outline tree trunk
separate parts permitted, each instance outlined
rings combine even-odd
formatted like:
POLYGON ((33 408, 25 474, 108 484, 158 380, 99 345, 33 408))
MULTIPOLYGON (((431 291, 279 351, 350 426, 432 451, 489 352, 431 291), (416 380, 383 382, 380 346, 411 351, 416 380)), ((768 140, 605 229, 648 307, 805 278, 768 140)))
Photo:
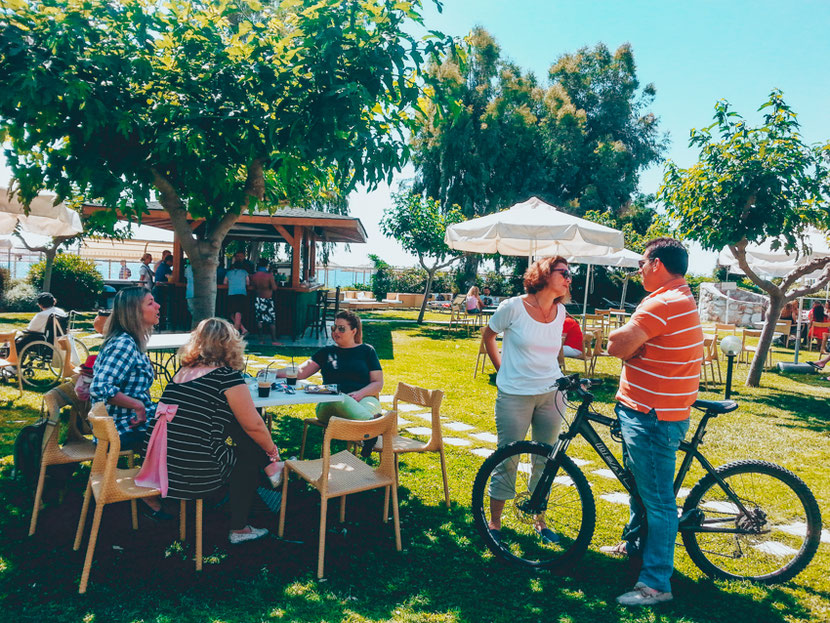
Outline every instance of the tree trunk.
POLYGON ((423 298, 422 303, 417 321, 418 324, 422 324, 424 316, 427 303, 427 298, 430 293, 436 269, 427 269, 427 279, 423 298))
POLYGON ((50 247, 44 248, 45 263, 43 277, 42 292, 51 292, 51 282, 54 260, 57 249, 57 244, 50 247))
POLYGON ((214 252, 212 245, 200 241, 198 245, 200 249, 205 248, 206 252, 199 253, 192 257, 188 255, 193 269, 194 283, 193 314, 192 327, 196 326, 201 320, 215 316, 217 285, 218 252, 214 252))
POLYGON ((480 260, 480 255, 467 255, 464 260, 464 280, 465 290, 469 290, 476 282, 480 260))
POLYGON ((745 385, 748 387, 758 387, 760 384, 761 377, 768 352, 772 342, 776 324, 780 318, 780 314, 784 305, 784 298, 777 294, 769 293, 770 303, 765 323, 758 343, 754 358, 751 363, 747 379, 745 385))

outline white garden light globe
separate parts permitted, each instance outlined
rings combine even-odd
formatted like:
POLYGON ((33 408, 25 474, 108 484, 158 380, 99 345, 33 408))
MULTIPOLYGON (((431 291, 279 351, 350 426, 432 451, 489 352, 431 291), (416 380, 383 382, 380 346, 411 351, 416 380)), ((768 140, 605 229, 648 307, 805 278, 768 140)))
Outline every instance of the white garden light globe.
POLYGON ((742 344, 741 339, 733 335, 731 336, 727 336, 722 339, 720 343, 720 347, 723 353, 728 356, 736 356, 742 351, 742 344))

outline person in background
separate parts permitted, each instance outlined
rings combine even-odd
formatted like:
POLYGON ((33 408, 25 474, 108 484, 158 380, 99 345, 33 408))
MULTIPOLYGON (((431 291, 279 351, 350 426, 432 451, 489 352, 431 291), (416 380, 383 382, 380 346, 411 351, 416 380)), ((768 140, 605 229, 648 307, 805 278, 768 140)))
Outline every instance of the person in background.
POLYGON ((152 290, 153 295, 156 301, 160 306, 160 317, 164 319, 163 326, 168 326, 169 320, 168 316, 170 305, 170 285, 169 278, 172 274, 173 270, 173 258, 172 254, 168 254, 158 265, 154 277, 155 284, 152 290))
MULTIPOLYGON (((159 409, 169 413, 173 407, 175 416, 167 420, 167 449, 166 464, 168 480, 167 497, 178 499, 197 499, 216 493, 224 484, 229 484, 230 544, 237 544, 261 538, 269 533, 267 529, 251 527, 248 521, 261 470, 275 487, 279 485, 283 467, 278 450, 262 418, 254 406, 252 395, 245 383, 241 372, 244 368, 244 341, 228 321, 216 317, 201 321, 192 333, 189 342, 180 350, 181 366, 165 389, 159 401, 159 409), (225 443, 229 436, 233 444, 225 443)), ((161 415, 150 424, 145 445, 148 441, 161 415)))
POLYGON ((824 305, 820 302, 815 302, 809 313, 809 329, 807 333, 808 337, 808 342, 813 339, 817 340, 820 346, 824 337, 830 330, 828 327, 819 327, 815 326, 815 323, 824 323, 828 322, 825 312, 824 305))
POLYGON ((253 263, 248 260, 245 255, 243 251, 239 251, 234 254, 233 259, 233 264, 241 264, 243 269, 250 274, 254 274, 255 270, 253 263))
POLYGON ((59 318, 67 318, 67 313, 63 310, 55 305, 56 301, 53 295, 47 292, 43 292, 38 295, 37 300, 37 304, 40 310, 32 318, 24 331, 15 337, 15 345, 19 356, 25 346, 32 342, 44 339, 44 334, 47 328, 48 324, 53 315, 59 318))
POLYGON ((129 280, 133 272, 127 267, 127 261, 122 259, 120 262, 119 277, 120 280, 129 280))
POLYGON ((224 283, 228 288, 227 305, 229 318, 233 323, 235 327, 243 337, 249 332, 245 327, 243 323, 243 315, 248 308, 248 302, 247 289, 249 285, 249 276, 241 261, 236 261, 226 273, 224 283))
POLYGON ((160 266, 164 263, 167 258, 172 256, 172 252, 168 250, 164 250, 162 253, 161 259, 157 262, 153 268, 154 273, 158 270, 160 266))
POLYGON ((578 358, 582 358, 584 346, 583 333, 579 324, 572 316, 566 315, 563 326, 563 352, 565 357, 578 358))
MULTIPOLYGON (((120 440, 122 449, 139 449, 150 419, 154 417, 155 407, 149 392, 154 380, 154 370, 146 351, 147 342, 159 320, 159 307, 152 294, 142 287, 128 287, 119 291, 115 297, 112 313, 104 328, 104 340, 94 364, 92 382, 89 389, 91 401, 106 403, 108 413, 113 418, 120 440)), ((145 501, 150 510, 144 513, 155 519, 172 519, 172 516, 163 511, 159 498, 150 498, 145 501)))
POLYGON ((139 281, 141 286, 148 290, 152 290, 154 283, 154 272, 150 266, 152 259, 152 255, 149 253, 145 253, 141 258, 141 265, 139 268, 139 281))
MULTIPOLYGON (((555 381, 562 376, 558 360, 562 342, 563 326, 566 314, 564 304, 570 297, 571 273, 564 257, 546 257, 531 264, 524 275, 524 295, 503 300, 484 329, 483 340, 487 352, 497 372, 496 383, 498 389, 494 411, 499 447, 524 439, 530 428, 533 441, 552 444, 557 440, 565 407, 563 394, 556 390, 555 381), (496 342, 498 333, 503 333, 503 347, 501 353, 496 342)), ((494 472, 490 487, 490 531, 498 542, 501 538, 501 518, 506 501, 515 498, 516 466, 501 465, 499 473, 494 472)), ((534 527, 541 540, 546 543, 557 543, 560 537, 545 524, 544 515, 539 515, 534 527)), ((533 464, 531 479, 538 479, 538 465, 533 464)))
POLYGON ((185 260, 186 262, 184 273, 185 281, 186 279, 185 296, 186 304, 192 319, 194 315, 194 308, 193 304, 194 298, 194 278, 192 265, 189 260, 185 260))
POLYGON ((487 286, 482 287, 482 297, 481 297, 485 307, 492 306, 493 302, 490 288, 487 286))
POLYGON ((676 453, 689 427, 690 406, 697 400, 704 339, 695 299, 684 277, 688 268, 688 253, 679 241, 669 238, 658 238, 647 242, 639 270, 644 288, 649 294, 638 306, 628 323, 610 333, 607 350, 609 354, 622 360, 623 364, 615 409, 622 433, 624 464, 633 474, 639 495, 630 497, 630 519, 623 533, 623 541, 617 545, 600 547, 600 551, 614 555, 642 556, 642 567, 633 590, 619 596, 616 601, 623 606, 647 606, 673 600, 670 579, 673 572, 675 545, 678 528, 677 504, 673 488, 676 464, 676 453))
POLYGON ((483 308, 484 304, 480 296, 478 287, 474 285, 469 290, 466 296, 465 303, 465 309, 467 314, 479 314, 483 308))
MULTIPOLYGON (((306 379, 320 370, 324 384, 337 384, 345 399, 341 402, 317 404, 316 415, 319 420, 325 423, 333 416, 354 420, 370 420, 382 413, 379 398, 384 383, 382 369, 375 348, 362 342, 362 328, 360 319, 353 311, 343 310, 336 315, 332 331, 333 345, 322 348, 300 365, 297 374, 297 379, 306 379)), ((368 457, 371 453, 375 440, 366 440, 363 447, 363 455, 368 457)), ((284 378, 286 371, 285 367, 277 371, 277 378, 284 378)))
POLYGON ((257 263, 257 270, 250 278, 251 284, 255 290, 254 307, 257 328, 263 342, 265 342, 264 330, 267 326, 271 336, 271 345, 276 346, 282 345, 276 339, 276 317, 273 296, 277 286, 273 275, 268 269, 268 259, 260 258, 257 263))

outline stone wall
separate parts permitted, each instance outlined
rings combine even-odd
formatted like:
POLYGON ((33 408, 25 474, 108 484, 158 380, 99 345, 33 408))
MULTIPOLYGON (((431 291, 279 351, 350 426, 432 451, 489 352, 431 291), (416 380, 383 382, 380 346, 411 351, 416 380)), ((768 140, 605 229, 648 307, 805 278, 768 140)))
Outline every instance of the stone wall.
POLYGON ((753 327, 764 321, 768 302, 768 297, 749 291, 740 289, 733 283, 704 283, 700 284, 699 307, 701 322, 712 322, 727 323, 745 327, 753 327))

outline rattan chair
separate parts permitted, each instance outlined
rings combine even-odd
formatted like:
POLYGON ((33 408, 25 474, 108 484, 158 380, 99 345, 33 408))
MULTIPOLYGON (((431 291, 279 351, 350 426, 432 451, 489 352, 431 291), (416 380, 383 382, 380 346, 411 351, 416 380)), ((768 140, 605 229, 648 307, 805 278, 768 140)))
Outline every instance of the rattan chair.
MULTIPOLYGON (((40 469, 29 530, 29 537, 35 534, 42 497, 47 467, 53 465, 79 463, 93 460, 96 449, 95 444, 83 435, 87 432, 85 418, 89 407, 88 403, 79 399, 75 393, 73 383, 67 382, 49 391, 43 396, 42 415, 47 418, 45 431, 43 436, 40 469), (67 407, 71 408, 66 427, 66 443, 59 445, 62 430, 61 411, 67 407)), ((125 450, 119 454, 128 456, 132 467, 133 451, 125 450)))
POLYGON ((92 465, 73 548, 76 552, 80 548, 90 502, 93 496, 96 503, 90 536, 78 593, 84 594, 86 590, 102 515, 104 507, 108 504, 129 500, 131 504, 132 526, 134 530, 138 530, 138 521, 136 500, 160 495, 159 489, 137 486, 134 481, 139 468, 119 469, 117 464, 120 453, 120 441, 113 419, 107 414, 104 402, 93 404, 88 420, 98 441, 92 465))
POLYGON ((378 488, 385 489, 383 516, 384 523, 388 522, 388 505, 391 491, 396 547, 399 552, 402 548, 401 543, 394 456, 391 450, 396 424, 396 414, 390 411, 380 418, 367 421, 353 421, 333 416, 326 427, 321 458, 307 461, 287 460, 285 466, 278 534, 283 537, 288 496, 288 480, 292 472, 317 489, 321 497, 317 578, 324 577, 324 564, 327 508, 329 498, 341 497, 340 521, 345 521, 345 500, 347 495, 378 488), (331 456, 331 441, 338 440, 357 442, 382 435, 386 448, 382 453, 378 468, 372 468, 348 451, 343 451, 331 456))
MULTIPOLYGON (((441 390, 429 390, 399 382, 393 400, 393 411, 398 412, 398 403, 402 402, 431 408, 431 435, 429 440, 425 442, 396 434, 393 439, 393 449, 396 461, 396 477, 397 475, 397 460, 400 454, 412 452, 433 452, 439 454, 442 473, 445 504, 449 508, 450 502, 446 461, 440 418, 440 407, 444 394, 441 390)), ((384 446, 382 439, 378 439, 373 451, 382 452, 384 446)))

